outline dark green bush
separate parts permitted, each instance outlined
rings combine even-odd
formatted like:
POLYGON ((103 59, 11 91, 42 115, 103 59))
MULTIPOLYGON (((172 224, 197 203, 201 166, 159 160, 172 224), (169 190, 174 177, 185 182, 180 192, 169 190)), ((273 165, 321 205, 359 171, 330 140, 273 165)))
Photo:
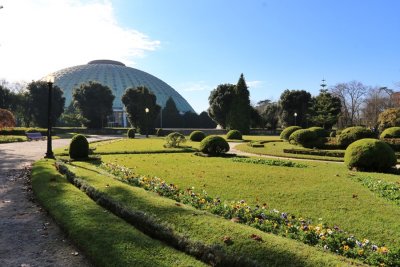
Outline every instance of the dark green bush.
POLYGON ((169 148, 175 148, 180 146, 180 144, 186 142, 186 139, 184 135, 178 132, 171 132, 166 138, 166 144, 164 144, 164 147, 169 148))
POLYGON ((308 148, 318 147, 320 145, 321 141, 316 132, 308 129, 299 129, 291 134, 289 138, 290 143, 302 146, 308 148))
POLYGON ((85 136, 79 134, 72 137, 69 147, 69 155, 71 159, 79 159, 88 158, 89 150, 89 145, 87 140, 85 136))
POLYGON ((356 127, 350 127, 343 130, 342 131, 337 137, 337 142, 340 147, 345 148, 349 146, 352 143, 358 140, 366 138, 375 138, 374 134, 371 130, 364 127, 358 126, 354 126, 356 127))
POLYGON ((324 128, 320 127, 309 127, 311 128, 307 128, 310 130, 316 132, 317 136, 323 138, 328 137, 329 133, 324 128))
POLYGON ((329 135, 331 137, 336 137, 337 133, 336 130, 332 130, 329 135))
POLYGON ((204 132, 200 131, 194 131, 190 133, 189 139, 192 141, 199 142, 203 140, 206 136, 204 132))
POLYGON ((300 126, 290 126, 286 128, 281 132, 280 137, 280 139, 287 140, 289 140, 290 135, 294 132, 303 128, 299 127, 300 126))
POLYGON ((242 140, 242 135, 240 131, 236 130, 231 130, 227 133, 226 138, 229 140, 233 140, 231 139, 238 140, 242 140))
POLYGON ((128 130, 127 133, 127 137, 130 138, 135 138, 135 131, 137 131, 133 128, 132 128, 128 130))
POLYGON ((202 153, 212 155, 220 155, 225 153, 229 151, 230 148, 228 142, 223 138, 220 136, 212 135, 205 138, 201 141, 199 149, 202 153))
POLYGON ((156 136, 161 137, 163 137, 165 134, 164 130, 162 128, 158 128, 156 132, 156 136))
POLYGON ((345 152, 344 160, 346 165, 349 169, 353 169, 361 171, 372 171, 383 172, 387 171, 396 164, 397 160, 395 154, 393 150, 389 145, 382 141, 375 139, 367 138, 356 141, 348 146, 345 152))
POLYGON ((381 133, 380 137, 381 139, 388 138, 400 138, 400 127, 391 127, 386 129, 381 133))

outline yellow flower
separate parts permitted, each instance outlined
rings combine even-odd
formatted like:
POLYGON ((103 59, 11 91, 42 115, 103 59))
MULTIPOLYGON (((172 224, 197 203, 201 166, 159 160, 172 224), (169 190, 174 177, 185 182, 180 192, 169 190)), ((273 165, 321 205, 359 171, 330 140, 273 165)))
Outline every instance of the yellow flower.
POLYGON ((349 249, 349 246, 347 245, 346 245, 342 248, 346 251, 350 250, 349 249))
POLYGON ((379 253, 386 254, 388 252, 388 248, 386 247, 380 247, 378 250, 379 253))
POLYGON ((200 203, 205 203, 206 202, 204 198, 200 200, 200 203))
POLYGON ((364 250, 360 249, 359 251, 358 249, 358 255, 360 255, 360 256, 364 254, 364 250))

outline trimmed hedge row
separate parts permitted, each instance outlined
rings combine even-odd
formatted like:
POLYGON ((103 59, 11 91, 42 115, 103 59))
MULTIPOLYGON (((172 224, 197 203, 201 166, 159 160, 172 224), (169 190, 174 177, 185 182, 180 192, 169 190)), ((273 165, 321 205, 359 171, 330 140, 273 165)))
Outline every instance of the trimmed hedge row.
MULTIPOLYGON (((35 128, 17 127, 19 128, 8 129, 4 129, 0 130, 0 135, 26 135, 26 133, 31 132, 38 132, 45 136, 47 135, 47 129, 43 128, 35 128)), ((54 135, 54 132, 53 133, 54 135)))
POLYGON ((283 149, 284 154, 285 153, 294 154, 312 155, 321 156, 325 156, 334 157, 343 158, 345 154, 344 152, 337 151, 319 150, 314 150, 296 149, 283 149))

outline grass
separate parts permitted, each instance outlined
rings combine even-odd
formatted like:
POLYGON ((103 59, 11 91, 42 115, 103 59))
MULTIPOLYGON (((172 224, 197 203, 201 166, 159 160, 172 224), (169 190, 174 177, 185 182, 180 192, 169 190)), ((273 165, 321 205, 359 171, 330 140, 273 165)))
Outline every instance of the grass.
POLYGON ((26 136, 14 135, 0 135, 0 143, 7 143, 18 142, 22 142, 27 141, 27 137, 26 136))
POLYGON ((142 214, 155 218, 155 222, 168 225, 173 235, 178 236, 190 244, 195 253, 196 247, 210 247, 219 252, 220 258, 230 261, 239 260, 253 266, 339 266, 348 265, 350 261, 308 246, 292 240, 264 233, 253 228, 231 222, 203 211, 199 211, 182 204, 176 205, 175 201, 158 196, 145 190, 127 185, 109 177, 88 163, 76 162, 70 169, 85 183, 85 187, 89 186, 95 188, 101 196, 105 196, 115 203, 119 203, 122 209, 142 214), (230 246, 223 243, 224 236, 229 236, 233 242, 230 246), (262 242, 256 241, 251 238, 254 233, 262 238, 262 242))
POLYGON ((84 250, 84 252, 92 261, 97 266, 204 266, 205 264, 189 256, 145 235, 121 219, 106 211, 89 198, 81 191, 71 184, 55 170, 53 161, 42 160, 36 163, 33 168, 32 177, 32 184, 35 194, 40 202, 64 230, 77 246, 84 250))
POLYGON ((235 163, 231 159, 198 157, 193 155, 183 154, 151 154, 147 155, 133 155, 103 156, 102 161, 111 162, 131 168, 136 173, 160 177, 183 188, 188 188, 193 186, 198 190, 205 189, 210 195, 229 201, 245 200, 252 205, 267 203, 271 209, 275 208, 281 211, 312 219, 316 221, 320 218, 329 225, 336 225, 360 238, 364 237, 387 245, 400 243, 400 225, 397 220, 400 216, 400 209, 394 204, 383 199, 350 177, 354 175, 367 176, 391 182, 400 182, 399 178, 395 175, 374 173, 353 173, 348 171, 343 164, 331 163, 307 162, 308 167, 301 169, 275 166, 266 166, 255 164, 235 163))
MULTIPOLYGON (((298 149, 302 147, 290 144, 287 142, 270 142, 268 143, 264 143, 264 147, 251 147, 245 144, 241 144, 235 147, 237 149, 241 151, 251 153, 263 155, 269 155, 274 156, 291 158, 310 159, 318 160, 335 161, 339 161, 344 162, 343 158, 332 157, 326 156, 308 155, 298 154, 284 153, 282 149, 298 149)), ((306 150, 308 148, 301 148, 306 150)), ((336 151, 335 149, 331 151, 336 151)))

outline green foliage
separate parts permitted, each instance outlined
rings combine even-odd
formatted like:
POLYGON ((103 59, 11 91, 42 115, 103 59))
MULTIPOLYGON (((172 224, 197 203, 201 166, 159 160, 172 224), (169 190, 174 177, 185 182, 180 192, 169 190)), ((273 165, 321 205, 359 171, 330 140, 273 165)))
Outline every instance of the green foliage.
MULTIPOLYGON (((29 83, 27 87, 26 112, 30 113, 36 125, 40 127, 47 128, 48 120, 48 102, 49 86, 47 82, 43 81, 34 81, 29 83)), ((53 126, 63 112, 65 104, 65 99, 63 96, 63 91, 57 86, 53 85, 52 90, 52 117, 51 119, 53 126)))
POLYGON ((328 131, 321 127, 309 127, 311 128, 307 128, 310 130, 316 132, 317 136, 321 138, 329 137, 327 136, 329 135, 328 131))
POLYGON ((154 127, 154 122, 158 115, 160 111, 161 107, 156 104, 156 97, 147 87, 143 86, 139 86, 135 88, 128 88, 122 97, 122 101, 125 107, 125 111, 127 112, 129 121, 133 126, 140 129, 140 133, 146 133, 147 131, 152 132, 154 127), (149 110, 146 114, 146 107, 149 110))
POLYGON ((210 135, 202 140, 200 144, 199 150, 203 153, 205 154, 218 156, 224 154, 229 151, 230 148, 228 143, 225 139, 220 136, 212 135, 210 135))
POLYGON ((69 147, 69 155, 71 159, 84 159, 88 157, 89 151, 89 145, 87 140, 85 136, 80 134, 74 136, 71 140, 69 147))
POLYGON ((251 158, 233 158, 232 161, 235 162, 246 163, 259 164, 271 166, 293 167, 298 168, 303 168, 308 167, 307 165, 299 163, 296 163, 292 161, 288 161, 269 159, 263 159, 257 158, 259 159, 251 158))
POLYGON ((11 108, 12 98, 12 93, 9 89, 4 86, 0 84, 0 109, 9 109, 11 108))
POLYGON ((379 114, 378 121, 379 127, 378 125, 379 131, 383 131, 387 128, 392 127, 396 127, 400 126, 400 108, 390 108, 383 111, 383 112, 379 114))
POLYGON ((169 148, 175 148, 179 147, 181 143, 185 143, 186 141, 186 139, 184 135, 180 133, 176 132, 171 132, 173 133, 168 134, 165 140, 166 140, 166 145, 165 143, 164 147, 169 148))
POLYGON ((162 128, 158 128, 156 132, 156 136, 161 137, 165 136, 165 132, 162 128))
POLYGON ((329 137, 336 137, 337 133, 337 131, 336 130, 332 130, 329 134, 329 137))
POLYGON ((280 97, 281 116, 280 118, 284 126, 288 126, 293 125, 297 126, 306 127, 307 125, 307 117, 311 103, 311 94, 303 90, 285 90, 280 97), (297 117, 294 116, 295 112, 297 115, 297 117))
POLYGON ((375 139, 367 138, 356 141, 348 146, 346 150, 344 160, 346 165, 349 169, 353 169, 361 171, 372 171, 383 172, 387 171, 395 165, 397 161, 395 154, 393 150, 389 145, 382 141, 375 139))
POLYGON ((264 124, 264 126, 268 129, 276 130, 279 120, 280 108, 279 104, 275 102, 271 102, 270 100, 265 100, 257 103, 257 107, 256 108, 259 112, 264 124))
POLYGON ((87 119, 83 121, 84 125, 90 128, 103 128, 107 121, 107 117, 113 113, 112 107, 115 97, 112 93, 110 88, 101 84, 97 82, 89 81, 89 83, 83 83, 78 87, 74 89, 72 94, 74 107, 78 110, 82 117, 87 119))
MULTIPOLYGON (((203 111, 198 116, 198 122, 197 127, 200 128, 216 128, 217 124, 212 120, 207 112, 203 111)), ((185 114, 188 113, 187 111, 185 114)), ((185 127, 187 127, 186 125, 185 127)))
POLYGON ((290 135, 294 132, 301 129, 301 127, 299 126, 291 126, 287 127, 282 131, 280 135, 280 139, 287 140, 289 140, 290 135))
POLYGON ((227 128, 227 115, 229 112, 231 107, 231 103, 234 97, 234 91, 235 85, 231 84, 219 84, 217 88, 211 91, 209 98, 209 103, 210 107, 208 109, 208 113, 211 119, 212 119, 217 123, 223 128, 227 128))
POLYGON ((162 115, 163 127, 168 128, 182 128, 182 117, 179 112, 179 111, 176 106, 176 104, 172 97, 171 98, 170 96, 166 102, 165 106, 162 111, 162 115))
POLYGON ((387 128, 381 133, 380 137, 381 139, 386 138, 400 138, 400 127, 389 127, 391 128, 387 128))
POLYGON ((191 141, 198 142, 202 141, 206 136, 204 132, 200 131, 194 131, 190 134, 189 138, 191 141))
POLYGON ((11 128, 15 127, 15 118, 13 114, 9 110, 3 109, 0 108, 0 130, 4 128, 11 128))
POLYGON ((236 130, 231 130, 226 134, 226 138, 230 140, 234 139, 235 140, 242 140, 242 135, 240 131, 236 130))
POLYGON ((127 137, 130 138, 135 138, 135 134, 136 130, 135 128, 131 128, 129 129, 128 129, 127 133, 127 137))
POLYGON ((337 123, 339 116, 341 112, 341 103, 340 98, 331 94, 326 90, 320 90, 320 94, 312 99, 311 104, 309 111, 309 117, 310 121, 317 125, 322 127, 325 129, 331 129, 333 125, 337 123))
POLYGON ((354 126, 356 127, 349 127, 341 131, 341 132, 337 137, 337 141, 338 145, 344 148, 345 148, 355 141, 365 138, 373 138, 374 134, 371 130, 364 127, 358 126, 354 126))
POLYGON ((300 129, 296 131, 295 131, 291 134, 289 138, 289 142, 292 144, 300 145, 304 147, 309 148, 317 147, 321 145, 321 138, 318 136, 317 132, 309 129, 300 129))

